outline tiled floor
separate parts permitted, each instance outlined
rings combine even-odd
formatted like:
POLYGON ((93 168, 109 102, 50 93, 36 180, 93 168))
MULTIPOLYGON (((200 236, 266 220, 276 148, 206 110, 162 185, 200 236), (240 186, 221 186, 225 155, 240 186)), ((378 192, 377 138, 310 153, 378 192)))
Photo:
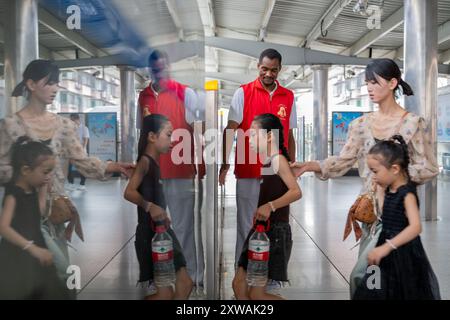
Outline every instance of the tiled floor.
MULTIPOLYGON (((326 182, 319 181, 313 177, 304 177, 300 183, 304 194, 304 198, 291 206, 291 218, 294 242, 292 255, 289 266, 291 286, 281 290, 281 294, 288 299, 348 299, 348 281, 351 270, 356 260, 357 248, 350 250, 354 243, 354 237, 343 243, 342 236, 347 211, 360 189, 359 179, 354 177, 346 177, 326 182)), ((71 193, 82 217, 85 236, 85 243, 75 238, 72 244, 77 251, 71 250, 72 263, 81 267, 82 286, 77 299, 140 299, 145 295, 146 289, 137 287, 138 266, 134 250, 134 232, 137 220, 135 207, 121 198, 126 181, 113 180, 107 182, 87 181, 87 192, 75 191, 71 193)), ((447 209, 450 204, 449 198, 443 195, 450 195, 450 183, 441 181, 438 185, 438 203, 440 222, 423 222, 422 238, 429 257, 440 282, 442 298, 450 300, 450 252, 448 246, 450 242, 450 213, 447 209)), ((231 281, 234 274, 234 256, 236 215, 233 179, 231 175, 227 184, 226 211, 224 222, 223 265, 221 295, 222 299, 232 299, 231 281)), ((205 297, 197 294, 192 299, 201 299, 205 297)))

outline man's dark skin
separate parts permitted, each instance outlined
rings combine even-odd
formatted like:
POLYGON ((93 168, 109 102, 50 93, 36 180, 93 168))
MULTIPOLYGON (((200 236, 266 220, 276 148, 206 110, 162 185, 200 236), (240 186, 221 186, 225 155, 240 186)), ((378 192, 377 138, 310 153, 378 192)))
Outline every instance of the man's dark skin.
MULTIPOLYGON (((279 60, 275 58, 271 59, 265 56, 257 65, 259 73, 259 79, 264 88, 270 93, 275 89, 276 85, 275 81, 277 78, 282 66, 279 60)), ((224 129, 223 138, 223 156, 222 163, 219 174, 219 181, 220 185, 224 185, 226 176, 230 166, 228 161, 232 146, 235 133, 239 126, 239 123, 232 121, 228 121, 227 127, 224 129)), ((289 132, 288 148, 289 152, 289 156, 291 160, 295 160, 295 142, 292 128, 289 132)))

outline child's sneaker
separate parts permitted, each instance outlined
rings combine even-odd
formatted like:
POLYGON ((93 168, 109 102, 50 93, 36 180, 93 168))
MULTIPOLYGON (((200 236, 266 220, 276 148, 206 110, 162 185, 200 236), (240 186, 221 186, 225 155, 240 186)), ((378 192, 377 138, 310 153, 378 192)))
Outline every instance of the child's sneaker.
POLYGON ((281 281, 269 280, 266 287, 266 292, 271 294, 280 296, 281 295, 280 290, 282 286, 281 281))
POLYGON ((145 295, 148 296, 155 294, 157 290, 155 285, 154 282, 152 282, 147 286, 149 287, 145 288, 145 295))

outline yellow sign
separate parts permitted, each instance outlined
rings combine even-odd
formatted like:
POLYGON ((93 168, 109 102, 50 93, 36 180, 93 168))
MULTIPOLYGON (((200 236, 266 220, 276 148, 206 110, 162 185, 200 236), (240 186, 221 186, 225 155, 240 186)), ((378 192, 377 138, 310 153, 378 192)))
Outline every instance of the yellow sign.
POLYGON ((218 91, 219 87, 219 83, 218 80, 210 80, 212 81, 207 81, 205 84, 205 90, 208 91, 218 91))

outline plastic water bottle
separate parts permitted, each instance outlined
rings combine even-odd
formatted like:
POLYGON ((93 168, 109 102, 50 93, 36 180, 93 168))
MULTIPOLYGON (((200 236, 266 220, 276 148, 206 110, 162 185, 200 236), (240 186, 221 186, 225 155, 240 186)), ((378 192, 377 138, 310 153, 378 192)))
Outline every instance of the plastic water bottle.
POLYGON ((251 237, 249 241, 248 255, 247 278, 247 282, 249 286, 258 287, 262 287, 267 284, 268 276, 268 266, 269 258, 270 242, 268 237, 265 232, 264 225, 258 224, 257 223, 256 230, 251 237))
POLYGON ((152 257, 154 269, 154 280, 155 286, 160 287, 167 287, 171 286, 175 284, 175 269, 173 257, 173 242, 172 237, 168 234, 166 226, 164 221, 155 222, 156 233, 152 240, 152 257))

